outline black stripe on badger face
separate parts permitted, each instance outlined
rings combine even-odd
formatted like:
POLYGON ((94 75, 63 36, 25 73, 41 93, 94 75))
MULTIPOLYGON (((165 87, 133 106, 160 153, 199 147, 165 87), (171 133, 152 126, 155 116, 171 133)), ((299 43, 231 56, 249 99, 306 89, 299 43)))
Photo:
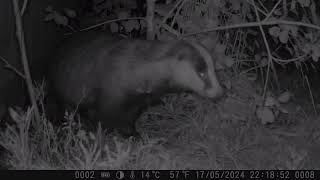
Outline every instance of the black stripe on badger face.
POLYGON ((203 59, 202 57, 198 57, 196 58, 191 60, 192 63, 195 68, 196 71, 201 79, 204 81, 205 85, 205 89, 213 87, 212 86, 212 85, 210 81, 209 80, 208 67, 206 63, 203 59))
POLYGON ((202 46, 196 43, 188 43, 184 42, 183 45, 178 45, 179 49, 171 49, 172 53, 176 53, 178 61, 175 63, 173 71, 172 69, 174 83, 186 88, 187 90, 191 90, 205 97, 213 98, 221 95, 223 91, 221 86, 217 79, 215 72, 212 58, 208 51, 202 46))

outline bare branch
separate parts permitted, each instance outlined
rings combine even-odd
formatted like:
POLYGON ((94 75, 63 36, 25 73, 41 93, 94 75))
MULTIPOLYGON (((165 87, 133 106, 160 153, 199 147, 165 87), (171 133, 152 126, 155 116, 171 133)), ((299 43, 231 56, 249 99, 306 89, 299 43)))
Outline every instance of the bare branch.
POLYGON ((278 0, 278 1, 274 6, 273 8, 268 14, 263 21, 267 21, 272 15, 281 2, 283 0, 278 0))
POLYGON ((145 17, 132 17, 130 18, 119 18, 121 19, 108 20, 101 23, 99 23, 95 25, 90 26, 86 28, 79 30, 79 32, 91 30, 89 29, 93 29, 100 26, 114 22, 129 20, 145 20, 145 17))
POLYGON ((147 13, 146 17, 147 27, 147 39, 149 40, 153 40, 154 38, 154 18, 155 4, 155 0, 147 0, 147 13))
POLYGON ((25 42, 23 29, 22 24, 21 16, 18 3, 17 0, 12 0, 14 11, 14 12, 16 19, 15 21, 16 25, 16 34, 18 41, 20 49, 21 56, 21 60, 23 65, 25 76, 25 78, 29 94, 32 105, 33 106, 35 115, 36 123, 40 123, 40 115, 35 96, 33 87, 32 80, 30 73, 27 56, 25 42))
MULTIPOLYGON (((266 38, 265 31, 264 33, 263 27, 260 23, 259 25, 259 28, 261 32, 268 55, 268 65, 266 78, 264 88, 263 95, 263 99, 265 99, 266 91, 268 83, 270 69, 271 67, 273 71, 276 78, 277 86, 279 87, 278 79, 277 77, 275 68, 273 63, 273 59, 270 48, 268 42, 266 38)), ((257 9, 255 3, 255 1, 253 0, 253 4, 255 11, 255 13, 257 17, 257 21, 260 22, 261 22, 258 10, 257 9)))
POLYGON ((279 20, 273 20, 271 21, 253 22, 237 24, 226 26, 215 27, 200 31, 196 32, 189 33, 182 35, 185 36, 190 36, 202 33, 206 33, 214 31, 226 30, 230 29, 245 28, 256 27, 262 25, 262 26, 271 25, 280 25, 278 24, 290 25, 301 26, 310 28, 318 30, 320 30, 320 26, 319 26, 312 24, 295 21, 279 20))
POLYGON ((4 63, 4 67, 9 69, 13 71, 18 75, 24 79, 26 78, 24 74, 18 70, 13 66, 8 63, 8 61, 1 56, 0 55, 0 60, 4 63))
POLYGON ((28 0, 24 0, 23 5, 20 12, 21 16, 23 16, 25 12, 28 2, 28 0))
MULTIPOLYGON (((264 16, 268 16, 267 15, 266 11, 261 9, 262 8, 257 7, 258 11, 264 15, 264 16)), ((247 1, 247 3, 251 5, 253 4, 248 0, 247 1)))

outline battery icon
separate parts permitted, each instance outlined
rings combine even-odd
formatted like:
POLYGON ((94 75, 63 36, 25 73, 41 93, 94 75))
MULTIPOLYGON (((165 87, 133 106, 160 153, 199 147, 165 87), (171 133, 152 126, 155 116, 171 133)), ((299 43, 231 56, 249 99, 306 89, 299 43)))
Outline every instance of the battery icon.
POLYGON ((119 179, 123 179, 124 177, 124 172, 122 171, 117 171, 116 174, 116 178, 119 179))

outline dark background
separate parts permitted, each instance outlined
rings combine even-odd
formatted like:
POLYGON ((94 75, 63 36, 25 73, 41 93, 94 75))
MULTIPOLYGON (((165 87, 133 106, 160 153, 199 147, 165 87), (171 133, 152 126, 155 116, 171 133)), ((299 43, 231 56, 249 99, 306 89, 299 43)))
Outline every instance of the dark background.
MULTIPOLYGON (((29 64, 33 80, 41 80, 43 72, 45 71, 47 62, 46 60, 50 55, 50 54, 63 38, 63 32, 53 23, 43 21, 46 15, 45 8, 49 5, 59 8, 61 7, 66 8, 78 8, 81 1, 77 0, 70 0, 66 1, 58 0, 31 0, 28 4, 26 11, 23 17, 23 26, 25 34, 25 39, 29 64)), ((16 67, 19 71, 23 72, 21 64, 18 42, 16 38, 15 23, 15 17, 13 13, 12 0, 0 0, 0 56, 6 59, 12 66, 16 67)), ((4 68, 4 63, 0 62, 0 119, 2 118, 8 106, 24 105, 28 99, 26 95, 24 80, 11 70, 4 68)))

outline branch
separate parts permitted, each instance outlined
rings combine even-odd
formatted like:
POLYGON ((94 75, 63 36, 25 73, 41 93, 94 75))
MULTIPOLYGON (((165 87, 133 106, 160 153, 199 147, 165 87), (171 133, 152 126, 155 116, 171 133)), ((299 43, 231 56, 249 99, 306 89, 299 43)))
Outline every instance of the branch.
MULTIPOLYGON (((265 16, 267 16, 267 13, 263 10, 261 8, 257 7, 257 8, 259 11, 261 13, 265 16)), ((248 0, 246 0, 247 3, 251 5, 253 4, 248 0)))
MULTIPOLYGON (((271 67, 274 73, 278 88, 279 86, 278 79, 277 77, 275 68, 273 63, 273 59, 270 48, 268 42, 266 38, 265 31, 264 33, 263 27, 260 23, 259 26, 259 28, 261 32, 264 42, 268 55, 268 65, 266 78, 264 88, 263 95, 263 99, 265 99, 266 91, 269 77, 270 67, 271 67)), ((255 13, 257 17, 257 21, 260 22, 261 22, 258 10, 257 9, 255 3, 255 1, 253 0, 253 4, 255 11, 255 13)), ((279 0, 278 3, 281 1, 282 0, 279 0)), ((269 15, 273 12, 271 10, 271 13, 269 15)))
MULTIPOLYGON (((283 0, 278 0, 278 2, 274 5, 273 9, 269 12, 263 21, 267 21, 272 15, 281 2, 283 0)), ((253 4, 255 7, 256 8, 255 4, 253 4)))
POLYGON ((179 14, 181 10, 185 3, 189 1, 190 0, 185 0, 181 3, 182 4, 178 6, 177 9, 177 10, 174 16, 170 26, 173 27, 174 23, 176 20, 177 15, 179 14))
POLYGON ((159 22, 159 25, 163 28, 167 30, 169 32, 173 34, 178 38, 180 39, 181 37, 181 33, 180 33, 168 25, 161 22, 159 22))
POLYGON ((13 71, 18 75, 24 79, 26 79, 25 75, 18 70, 13 66, 8 63, 8 61, 7 61, 1 56, 0 55, 0 60, 4 63, 4 67, 9 69, 13 71))
MULTIPOLYGON (((263 3, 259 0, 258 1, 259 5, 266 11, 264 12, 268 12, 268 10, 263 3)), ((249 0, 249 1, 250 1, 251 0, 249 0)), ((257 6, 256 5, 256 7, 257 7, 257 6)))
POLYGON ((308 86, 309 93, 312 103, 315 115, 316 116, 318 116, 317 110, 314 99, 313 93, 312 93, 310 84, 307 76, 305 74, 304 77, 308 86))
POLYGON ((147 0, 147 12, 146 16, 147 28, 147 40, 154 40, 154 22, 153 24, 154 18, 155 4, 155 0, 147 0))
POLYGON ((292 62, 301 61, 299 60, 304 59, 308 57, 308 54, 305 54, 298 57, 289 59, 283 59, 277 58, 273 56, 273 59, 277 62, 284 64, 286 64, 292 62))
POLYGON ((311 14, 312 22, 316 24, 319 24, 320 20, 318 14, 317 16, 317 12, 316 3, 315 5, 316 1, 312 1, 310 7, 311 14))
MULTIPOLYGON (((254 22, 253 22, 237 24, 225 26, 215 27, 200 31, 189 33, 183 34, 184 37, 189 36, 196 35, 202 33, 206 33, 214 31, 219 31, 231 29, 244 28, 256 27, 260 25, 266 26, 267 25, 280 25, 278 24, 290 25, 301 26, 310 28, 318 30, 320 30, 320 26, 315 25, 313 24, 300 22, 296 21, 280 20, 274 20, 270 21, 254 22)), ((127 18, 117 19, 105 21, 101 23, 79 30, 79 32, 86 31, 97 27, 100 26, 114 22, 128 20, 145 20, 145 18, 143 17, 133 17, 131 18, 127 18)))
POLYGON ((22 17, 23 16, 25 12, 28 2, 28 0, 24 0, 23 4, 23 8, 22 6, 20 13, 22 17))
POLYGON ((109 20, 103 22, 95 25, 90 26, 86 28, 79 30, 79 32, 86 31, 91 30, 89 29, 93 29, 100 26, 114 22, 122 21, 127 20, 145 20, 145 17, 132 17, 130 18, 124 18, 109 20))
POLYGON ((34 108, 35 118, 38 124, 39 122, 40 124, 40 115, 36 100, 33 86, 29 68, 28 63, 26 51, 24 35, 22 24, 21 16, 18 3, 17 0, 12 0, 14 11, 15 17, 16 17, 15 21, 16 25, 16 34, 20 49, 21 56, 21 60, 23 65, 25 76, 25 78, 29 94, 32 105, 34 108))
POLYGON ((167 14, 163 19, 162 22, 163 23, 165 24, 167 20, 174 11, 179 5, 181 2, 186 1, 188 0, 181 0, 177 2, 174 6, 167 14))
POLYGON ((271 21, 253 22, 237 24, 226 26, 215 27, 208 29, 196 32, 194 32, 181 35, 184 36, 190 36, 202 33, 206 33, 214 31, 218 31, 231 29, 244 28, 257 27, 261 25, 263 26, 270 25, 277 25, 281 24, 288 25, 293 25, 306 27, 318 30, 320 30, 320 26, 314 25, 312 24, 295 21, 279 20, 273 20, 271 21))
POLYGON ((283 6, 282 4, 284 12, 282 16, 283 17, 287 17, 288 13, 288 11, 287 7, 288 9, 287 4, 287 0, 283 0, 282 3, 283 1, 283 6))

